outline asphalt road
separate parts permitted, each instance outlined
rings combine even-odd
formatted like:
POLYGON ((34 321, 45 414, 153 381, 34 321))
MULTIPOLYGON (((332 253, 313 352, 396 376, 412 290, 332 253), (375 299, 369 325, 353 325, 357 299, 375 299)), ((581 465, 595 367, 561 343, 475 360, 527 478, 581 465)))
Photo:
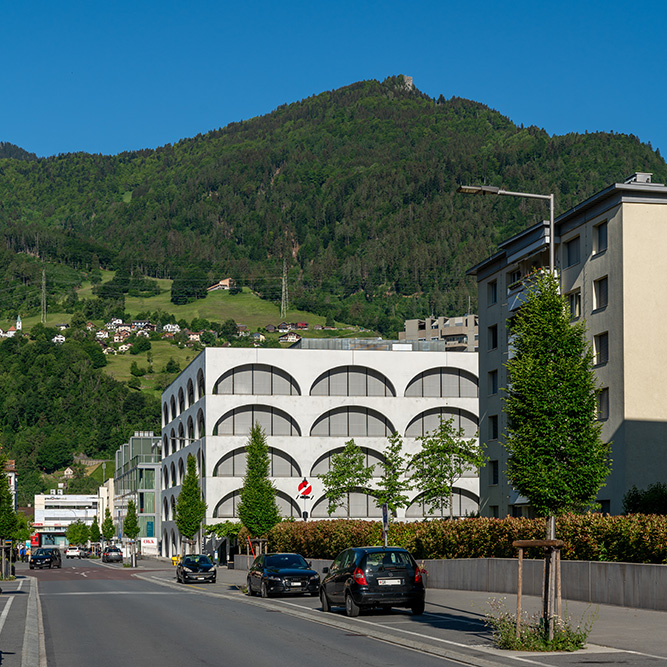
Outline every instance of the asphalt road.
MULTIPOLYGON (((120 565, 103 565, 95 561, 63 559, 63 569, 30 572, 38 579, 43 620, 46 652, 49 667, 115 667, 131 665, 152 664, 165 667, 189 665, 276 666, 352 667, 357 666, 456 665, 461 664, 365 636, 362 629, 358 632, 332 627, 281 612, 277 606, 253 605, 231 599, 202 595, 203 586, 166 587, 133 577, 131 570, 120 565)), ((319 602, 312 599, 313 607, 319 602)))

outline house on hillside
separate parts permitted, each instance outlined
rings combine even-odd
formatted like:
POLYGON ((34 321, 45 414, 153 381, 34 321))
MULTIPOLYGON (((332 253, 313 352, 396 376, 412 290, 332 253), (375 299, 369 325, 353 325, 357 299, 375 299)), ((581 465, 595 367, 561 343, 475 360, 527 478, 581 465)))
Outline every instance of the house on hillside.
POLYGON ((65 336, 61 334, 58 334, 52 338, 52 342, 56 344, 61 344, 65 342, 66 340, 65 336))
POLYGON ((277 329, 276 328, 274 325, 270 324, 265 326, 265 331, 267 331, 269 333, 275 333, 277 329))
POLYGON ((179 325, 175 323, 167 323, 162 326, 162 331, 166 333, 170 333, 172 334, 179 333, 181 329, 179 325))
POLYGON ((301 336, 295 332, 289 332, 279 337, 279 343, 295 343, 301 340, 301 336))
POLYGON ((235 285, 235 281, 229 277, 224 279, 223 279, 212 285, 207 288, 207 292, 210 292, 220 290, 230 290, 235 285))
POLYGON ((97 340, 109 339, 109 332, 105 330, 100 330, 96 332, 96 336, 97 340))

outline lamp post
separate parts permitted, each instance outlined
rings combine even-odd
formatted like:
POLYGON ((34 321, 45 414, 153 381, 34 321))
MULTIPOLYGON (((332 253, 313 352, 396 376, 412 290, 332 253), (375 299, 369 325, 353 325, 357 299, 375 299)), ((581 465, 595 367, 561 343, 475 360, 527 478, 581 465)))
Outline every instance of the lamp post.
POLYGON ((468 194, 483 195, 511 196, 525 198, 548 200, 550 207, 549 236, 549 268, 551 273, 555 274, 555 247, 554 224, 554 194, 545 195, 532 193, 516 192, 506 190, 493 186, 462 186, 456 189, 458 193, 468 194))

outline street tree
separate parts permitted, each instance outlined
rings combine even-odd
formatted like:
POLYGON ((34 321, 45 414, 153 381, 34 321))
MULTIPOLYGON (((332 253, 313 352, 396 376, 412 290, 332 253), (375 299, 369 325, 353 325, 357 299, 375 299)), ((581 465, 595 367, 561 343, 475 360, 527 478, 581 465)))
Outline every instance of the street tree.
POLYGON ((512 379, 503 401, 508 424, 503 443, 508 453, 507 476, 513 487, 530 501, 531 506, 539 516, 559 515, 569 512, 581 511, 594 500, 610 471, 610 444, 600 440, 601 424, 597 419, 597 391, 592 352, 585 338, 584 323, 571 324, 567 300, 560 295, 558 281, 553 275, 546 275, 536 279, 528 290, 527 299, 515 316, 510 328, 514 355, 507 364, 508 376, 512 379))
MULTIPOLYGON (((6 461, 4 457, 0 457, 0 539, 14 539, 17 530, 19 526, 16 513, 14 510, 14 503, 9 484, 8 476, 4 473, 6 461)), ((3 579, 9 575, 9 569, 6 563, 6 551, 4 547, 0 549, 2 553, 2 569, 0 574, 3 579)))
POLYGON ((389 443, 383 453, 384 459, 380 465, 382 472, 375 495, 377 504, 380 506, 386 503, 392 515, 396 516, 398 508, 403 508, 409 506, 409 498, 406 492, 410 490, 412 486, 410 480, 405 476, 407 465, 407 457, 402 453, 403 443, 401 436, 396 432, 389 437, 389 443))
POLYGON ((102 524, 101 529, 105 542, 110 542, 115 534, 115 530, 113 522, 109 508, 107 507, 105 510, 105 517, 102 524))
POLYGON ((372 479, 374 466, 367 467, 366 456, 362 449, 352 439, 345 443, 343 451, 331 455, 329 471, 319 476, 324 486, 324 494, 328 502, 327 512, 330 516, 340 507, 346 507, 347 515, 350 515, 349 493, 357 489, 364 489, 372 479))
POLYGON ((445 420, 441 417, 439 426, 429 434, 417 438, 421 444, 421 449, 412 459, 412 469, 411 480, 414 486, 422 490, 421 498, 428 513, 444 513, 445 507, 449 507, 450 518, 453 518, 453 486, 463 475, 466 470, 482 468, 487 459, 476 438, 466 439, 464 429, 454 427, 453 419, 445 420))
POLYGON ((101 533, 97 518, 95 516, 89 530, 89 538, 92 543, 99 543, 101 535, 101 533))
POLYGON ((136 566, 135 557, 135 546, 134 542, 140 531, 137 514, 136 507, 134 500, 130 499, 128 503, 127 511, 123 525, 123 533, 130 539, 132 547, 132 553, 131 558, 132 566, 136 566))
POLYGON ((270 462, 265 433, 256 422, 251 429, 246 449, 247 456, 246 471, 240 493, 240 500, 237 510, 240 520, 253 537, 261 537, 280 521, 280 515, 275 498, 276 491, 269 478, 270 462))
POLYGON ((66 537, 69 544, 82 546, 89 540, 89 527, 79 519, 75 522, 70 524, 67 528, 66 533, 66 537))
POLYGON ((202 496, 202 492, 200 488, 195 457, 190 453, 187 458, 186 473, 183 480, 180 492, 175 505, 175 518, 176 524, 182 536, 192 545, 195 537, 200 529, 206 513, 207 506, 202 496))

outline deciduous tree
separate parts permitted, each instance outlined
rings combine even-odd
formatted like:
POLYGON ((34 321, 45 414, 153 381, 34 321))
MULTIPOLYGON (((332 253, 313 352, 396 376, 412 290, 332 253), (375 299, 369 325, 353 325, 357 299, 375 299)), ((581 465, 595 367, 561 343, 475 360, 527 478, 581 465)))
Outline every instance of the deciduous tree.
POLYGON ((179 495, 176 502, 175 511, 175 518, 176 524, 182 536, 191 543, 200 529, 206 513, 207 506, 202 496, 198 478, 196 461, 193 455, 189 454, 187 458, 186 473, 184 477, 179 495))
POLYGON ((394 433, 389 439, 389 443, 383 452, 384 460, 380 465, 382 472, 378 485, 379 489, 375 493, 376 501, 380 507, 385 502, 394 517, 398 508, 408 507, 409 498, 406 493, 411 487, 411 482, 405 476, 407 465, 407 459, 402 453, 403 441, 398 433, 394 433))

